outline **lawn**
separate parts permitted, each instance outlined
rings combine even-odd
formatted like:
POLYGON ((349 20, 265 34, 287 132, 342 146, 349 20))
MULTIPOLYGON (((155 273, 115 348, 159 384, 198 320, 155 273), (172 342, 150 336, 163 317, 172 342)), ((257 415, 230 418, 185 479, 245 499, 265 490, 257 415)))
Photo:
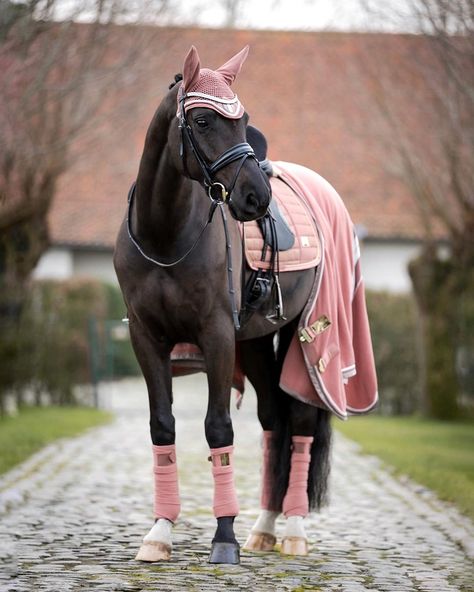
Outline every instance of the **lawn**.
POLYGON ((456 422, 442 422, 410 417, 383 417, 374 415, 366 417, 355 417, 346 422, 335 422, 335 427, 348 437, 359 443, 365 453, 376 455, 394 468, 397 474, 407 475, 419 483, 435 491, 441 499, 454 503, 460 511, 474 519, 474 421, 456 422))
POLYGON ((59 438, 76 436, 89 428, 105 423, 110 420, 112 416, 105 412, 90 408, 74 407, 45 407, 41 408, 25 408, 18 416, 0 418, 0 474, 5 472, 51 442, 59 438))

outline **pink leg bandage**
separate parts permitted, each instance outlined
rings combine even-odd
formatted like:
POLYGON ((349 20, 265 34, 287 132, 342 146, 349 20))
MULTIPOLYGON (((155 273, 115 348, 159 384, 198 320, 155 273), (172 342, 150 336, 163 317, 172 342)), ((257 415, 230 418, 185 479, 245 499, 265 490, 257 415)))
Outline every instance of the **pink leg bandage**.
POLYGON ((215 517, 218 518, 226 516, 236 516, 239 511, 239 507, 234 482, 233 453, 234 447, 232 446, 210 449, 211 455, 210 459, 212 462, 212 472, 214 480, 214 491, 213 508, 215 517))
POLYGON ((281 511, 281 508, 273 507, 270 503, 272 484, 271 475, 270 460, 271 442, 273 435, 272 431, 263 430, 263 441, 262 445, 263 449, 262 454, 263 458, 262 467, 262 484, 260 502, 261 509, 271 511, 281 511))
POLYGON ((154 510, 155 518, 164 518, 174 523, 178 517, 180 510, 180 503, 178 481, 178 475, 176 459, 176 449, 175 445, 171 445, 159 446, 153 445, 154 471, 154 510))
POLYGON ((313 437, 299 436, 292 436, 293 448, 291 458, 291 465, 288 488, 283 501, 283 512, 286 517, 293 516, 306 516, 309 511, 309 504, 307 492, 308 474, 311 456, 310 451, 313 437))

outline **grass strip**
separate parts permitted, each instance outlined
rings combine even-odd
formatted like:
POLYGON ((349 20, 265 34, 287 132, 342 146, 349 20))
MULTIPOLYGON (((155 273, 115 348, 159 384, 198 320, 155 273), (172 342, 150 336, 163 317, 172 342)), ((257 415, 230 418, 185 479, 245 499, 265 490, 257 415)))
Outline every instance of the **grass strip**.
POLYGON ((0 474, 4 473, 56 439, 76 436, 88 429, 106 423, 112 419, 112 415, 106 412, 92 408, 76 407, 33 407, 22 409, 18 415, 0 418, 0 474))
POLYGON ((436 492, 441 499, 455 504, 461 512, 474 519, 474 421, 448 422, 421 419, 416 417, 385 417, 374 415, 365 417, 355 417, 346 422, 336 422, 335 427, 348 437, 361 445, 363 452, 377 456, 394 468, 396 473, 407 475, 417 482, 436 492))

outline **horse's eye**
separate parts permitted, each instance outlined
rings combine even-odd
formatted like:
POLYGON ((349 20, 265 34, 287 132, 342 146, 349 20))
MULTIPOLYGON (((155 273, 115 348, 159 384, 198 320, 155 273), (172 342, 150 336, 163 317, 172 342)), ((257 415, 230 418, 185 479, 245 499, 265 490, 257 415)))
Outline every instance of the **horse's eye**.
POLYGON ((200 118, 195 120, 196 123, 199 127, 204 128, 208 125, 206 120, 202 118, 200 118))

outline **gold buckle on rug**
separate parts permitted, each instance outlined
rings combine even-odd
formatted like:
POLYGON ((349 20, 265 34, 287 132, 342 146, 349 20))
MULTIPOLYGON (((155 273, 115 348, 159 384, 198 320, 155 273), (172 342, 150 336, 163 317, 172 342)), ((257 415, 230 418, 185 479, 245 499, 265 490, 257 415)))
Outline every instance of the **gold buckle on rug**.
POLYGON ((299 338, 301 342, 312 343, 316 336, 328 329, 331 323, 327 316, 323 315, 320 318, 307 327, 301 329, 299 338))

